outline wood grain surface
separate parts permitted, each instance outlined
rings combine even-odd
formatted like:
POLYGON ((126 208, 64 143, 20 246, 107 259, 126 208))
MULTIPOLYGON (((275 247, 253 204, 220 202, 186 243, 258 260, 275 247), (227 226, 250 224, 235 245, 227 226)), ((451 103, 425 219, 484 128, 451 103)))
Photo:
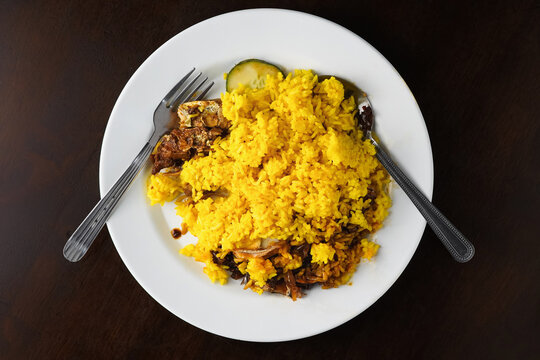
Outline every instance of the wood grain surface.
POLYGON ((540 354, 540 174, 539 170, 540 60, 540 6, 537 1, 339 1, 297 0, 266 2, 257 0, 199 1, 176 0, 172 1, 0 1, 0 359, 113 359, 117 358, 238 359, 533 359, 540 354), (412 261, 393 287, 367 311, 332 331, 299 341, 269 344, 241 342, 212 335, 190 325, 165 310, 140 287, 122 263, 105 228, 85 258, 77 264, 68 263, 61 254, 66 240, 98 199, 98 165, 103 132, 119 92, 139 65, 166 40, 197 22, 222 13, 250 7, 284 7, 323 16, 354 31, 378 49, 394 65, 414 92, 430 132, 435 168, 434 201, 476 246, 476 257, 468 264, 455 263, 428 228, 412 261))

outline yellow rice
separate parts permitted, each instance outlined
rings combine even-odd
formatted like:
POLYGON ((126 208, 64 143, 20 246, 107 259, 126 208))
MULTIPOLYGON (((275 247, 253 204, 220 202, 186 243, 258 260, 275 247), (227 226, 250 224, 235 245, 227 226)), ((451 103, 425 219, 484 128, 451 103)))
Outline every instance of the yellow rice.
MULTIPOLYGON (((356 106, 353 98, 345 99, 343 85, 334 78, 318 82, 317 76, 310 70, 298 70, 284 78, 281 74, 268 78, 264 89, 252 89, 241 86, 230 93, 221 94, 223 114, 232 123, 228 137, 215 141, 210 155, 189 160, 184 164, 180 174, 157 174, 150 177, 148 183, 148 196, 153 204, 174 200, 189 184, 193 189, 190 201, 186 201, 185 196, 176 201, 178 214, 198 240, 197 244, 185 246, 180 252, 206 264, 204 270, 211 280, 226 283, 228 276, 226 268, 213 262, 212 250, 221 258, 234 249, 256 249, 263 246, 265 239, 286 240, 290 245, 311 244, 312 262, 324 267, 335 258, 348 262, 346 266, 340 266, 339 278, 333 285, 339 285, 349 280, 360 258, 371 259, 377 252, 379 246, 364 238, 354 254, 328 241, 347 224, 356 224, 372 233, 380 228, 391 204, 386 188, 388 176, 374 156, 375 150, 369 142, 363 140, 355 118, 356 106), (370 199, 364 199, 368 191, 368 186, 376 192, 374 211, 370 199), (218 191, 226 192, 227 196, 205 197, 203 192, 218 191)), ((255 291, 260 292, 266 281, 276 275, 276 270, 271 260, 251 259, 238 265, 242 273, 248 273, 253 281, 255 291)), ((302 260, 285 252, 277 260, 284 269, 296 269, 301 266, 302 260)))

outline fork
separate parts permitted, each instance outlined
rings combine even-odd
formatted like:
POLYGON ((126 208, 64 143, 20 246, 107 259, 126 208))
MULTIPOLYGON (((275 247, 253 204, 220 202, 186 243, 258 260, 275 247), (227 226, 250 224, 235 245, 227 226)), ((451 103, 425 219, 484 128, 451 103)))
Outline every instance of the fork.
POLYGON ((70 237, 64 246, 63 254, 66 259, 72 262, 77 262, 83 257, 106 222, 122 196, 144 165, 160 138, 175 125, 177 118, 176 112, 179 105, 191 99, 200 101, 208 92, 215 82, 208 82, 208 76, 201 80, 202 72, 194 76, 195 68, 193 68, 170 90, 160 102, 155 110, 153 118, 154 129, 152 135, 126 170, 102 199, 96 205, 70 237))

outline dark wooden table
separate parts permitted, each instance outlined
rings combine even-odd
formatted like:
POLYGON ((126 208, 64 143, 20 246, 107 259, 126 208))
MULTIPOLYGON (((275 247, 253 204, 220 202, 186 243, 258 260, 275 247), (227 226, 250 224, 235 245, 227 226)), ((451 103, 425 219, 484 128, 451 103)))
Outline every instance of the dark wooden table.
POLYGON ((101 142, 107 120, 120 91, 134 71, 157 47, 185 28, 212 16, 242 8, 270 6, 262 1, 175 1, 129 3, 106 1, 1 1, 0 11, 0 359, 167 358, 196 359, 234 358, 239 359, 383 358, 400 359, 531 359, 540 354, 540 189, 539 185, 540 43, 540 8, 536 1, 460 1, 415 3, 408 1, 276 1, 271 6, 301 10, 330 19, 356 32, 382 52, 406 80, 421 107, 431 137, 435 167, 435 202, 475 244, 478 253, 469 264, 455 263, 428 228, 412 261, 395 285, 375 304, 353 320, 329 332, 298 341, 270 344, 240 342, 206 333, 175 317, 151 298, 130 275, 115 250, 107 230, 103 230, 84 260, 76 264, 68 263, 61 254, 65 241, 98 199, 98 165, 101 142))

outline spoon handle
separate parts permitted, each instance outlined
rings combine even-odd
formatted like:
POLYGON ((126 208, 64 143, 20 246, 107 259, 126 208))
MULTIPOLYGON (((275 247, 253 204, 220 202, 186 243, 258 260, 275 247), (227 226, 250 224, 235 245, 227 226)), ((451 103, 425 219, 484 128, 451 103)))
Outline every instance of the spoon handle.
POLYGON ((392 177, 400 186, 427 221, 427 222, 435 233, 451 254, 456 261, 463 263, 469 261, 473 256, 475 252, 474 247, 463 235, 424 195, 411 181, 391 159, 387 153, 383 150, 375 140, 370 139, 374 145, 377 151, 376 157, 392 177))

